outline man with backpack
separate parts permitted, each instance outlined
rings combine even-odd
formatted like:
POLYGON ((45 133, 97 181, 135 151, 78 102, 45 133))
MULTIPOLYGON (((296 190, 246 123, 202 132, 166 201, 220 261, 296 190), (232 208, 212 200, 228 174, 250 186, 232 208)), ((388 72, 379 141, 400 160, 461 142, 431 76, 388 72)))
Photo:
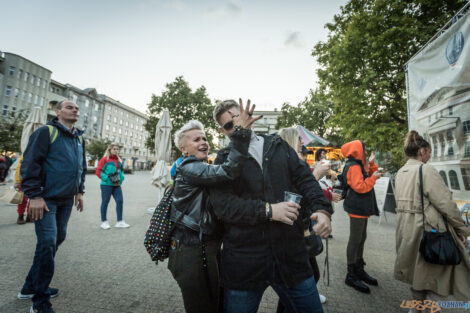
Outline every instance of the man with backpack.
POLYGON ((54 258, 59 245, 65 240, 67 225, 74 202, 79 212, 83 210, 84 183, 86 171, 85 144, 82 136, 83 132, 73 126, 79 120, 79 107, 71 101, 61 101, 56 104, 55 110, 57 117, 33 133, 30 138, 26 149, 20 171, 22 188, 25 194, 30 200, 31 215, 34 220, 37 242, 33 263, 21 291, 18 295, 19 299, 32 299, 33 303, 29 313, 53 313, 50 298, 58 295, 58 289, 48 288, 54 273, 54 258))

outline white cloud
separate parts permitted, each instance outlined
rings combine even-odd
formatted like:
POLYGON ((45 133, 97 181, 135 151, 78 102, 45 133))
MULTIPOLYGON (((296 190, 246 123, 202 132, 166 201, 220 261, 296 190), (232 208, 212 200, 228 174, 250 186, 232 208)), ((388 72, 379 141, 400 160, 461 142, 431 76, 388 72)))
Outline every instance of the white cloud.
POLYGON ((241 3, 238 1, 229 1, 229 2, 221 6, 211 7, 210 8, 206 10, 205 15, 208 16, 212 16, 216 17, 221 16, 237 16, 241 13, 243 9, 241 3))

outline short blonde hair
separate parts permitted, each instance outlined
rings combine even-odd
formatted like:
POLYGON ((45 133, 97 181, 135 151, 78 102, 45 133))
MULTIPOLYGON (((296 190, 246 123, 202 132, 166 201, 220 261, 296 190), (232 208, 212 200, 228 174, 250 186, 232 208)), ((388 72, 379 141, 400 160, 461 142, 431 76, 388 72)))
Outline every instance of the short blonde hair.
POLYGON ((190 130, 197 129, 202 130, 205 134, 205 130, 204 127, 202 123, 196 120, 191 120, 185 124, 178 130, 176 132, 174 135, 174 142, 176 147, 181 151, 181 146, 184 146, 185 142, 185 133, 190 130))

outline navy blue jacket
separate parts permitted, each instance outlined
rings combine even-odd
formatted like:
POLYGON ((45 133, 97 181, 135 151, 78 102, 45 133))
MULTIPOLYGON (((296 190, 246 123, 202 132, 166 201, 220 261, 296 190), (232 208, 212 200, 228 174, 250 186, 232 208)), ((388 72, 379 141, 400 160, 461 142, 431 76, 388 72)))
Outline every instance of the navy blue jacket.
POLYGON ((80 140, 79 136, 83 134, 81 130, 74 128, 73 133, 71 132, 55 118, 55 119, 47 123, 58 129, 58 134, 55 140, 51 143, 51 138, 48 126, 44 126, 35 131, 31 136, 24 154, 23 160, 20 171, 21 181, 21 185, 27 197, 31 199, 37 197, 41 197, 45 199, 64 199, 73 197, 78 193, 84 192, 84 184, 87 164, 86 163, 84 140, 80 140))

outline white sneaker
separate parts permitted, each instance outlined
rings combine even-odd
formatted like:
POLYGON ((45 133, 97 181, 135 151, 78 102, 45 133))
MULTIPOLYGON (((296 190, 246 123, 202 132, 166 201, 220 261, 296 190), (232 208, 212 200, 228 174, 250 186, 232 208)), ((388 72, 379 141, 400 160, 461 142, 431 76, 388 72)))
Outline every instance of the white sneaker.
POLYGON ((126 223, 125 222, 123 219, 122 221, 118 221, 115 225, 115 227, 120 228, 126 228, 130 227, 130 225, 126 223))
POLYGON ((105 230, 110 229, 111 227, 108 221, 104 221, 101 225, 100 227, 105 230))
POLYGON ((319 294, 319 296, 321 304, 324 304, 326 301, 326 297, 323 295, 319 294))

